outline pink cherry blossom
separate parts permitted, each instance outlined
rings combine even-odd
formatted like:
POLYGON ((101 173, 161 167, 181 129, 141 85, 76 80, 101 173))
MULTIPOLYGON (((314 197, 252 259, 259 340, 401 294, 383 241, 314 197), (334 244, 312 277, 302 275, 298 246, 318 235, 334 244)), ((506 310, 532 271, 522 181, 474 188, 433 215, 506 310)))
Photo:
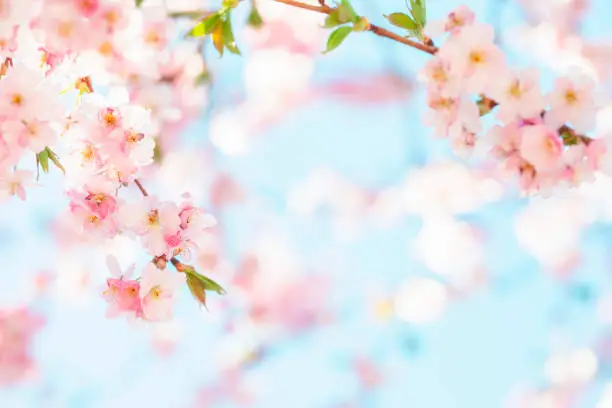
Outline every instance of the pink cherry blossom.
POLYGON ((0 101, 1 115, 4 117, 19 120, 31 121, 35 119, 39 120, 56 119, 60 118, 61 112, 60 107, 55 100, 56 96, 59 92, 45 83, 43 74, 22 66, 15 65, 7 75, 6 80, 0 81, 0 101))
POLYGON ((451 65, 449 60, 439 57, 435 57, 428 61, 420 75, 421 79, 425 81, 429 86, 439 90, 442 95, 453 97, 458 95, 461 90, 461 79, 451 71, 451 65))
POLYGON ((135 267, 133 264, 124 272, 122 272, 116 258, 112 256, 107 256, 107 264, 109 271, 114 277, 107 279, 107 287, 103 292, 103 296, 109 305, 107 313, 108 317, 114 317, 120 314, 126 313, 131 314, 137 317, 141 317, 142 311, 141 300, 139 296, 140 292, 140 283, 136 280, 128 279, 133 275, 135 267))
POLYGON ((549 171, 555 169, 559 164, 559 160, 563 152, 563 144, 557 132, 549 127, 544 125, 537 125, 533 126, 526 126, 521 131, 520 153, 522 157, 530 163, 539 171, 549 171))
POLYGON ((475 23, 462 29, 460 33, 447 42, 440 50, 440 56, 449 60, 455 75, 463 76, 466 81, 466 88, 470 93, 484 93, 494 81, 498 73, 504 70, 505 56, 494 42, 494 35, 492 26, 480 23, 475 23))
POLYGON ((475 15, 466 5, 461 5, 448 15, 446 19, 442 20, 436 20, 428 22, 425 28, 425 33, 429 36, 434 38, 442 36, 445 32, 447 33, 456 34, 460 32, 462 28, 473 23, 475 19, 475 15))
POLYGON ((518 119, 529 119, 537 116, 544 110, 545 102, 539 88, 539 73, 534 69, 526 69, 515 73, 509 72, 503 74, 491 89, 491 95, 499 104, 497 117, 505 124, 518 119))
POLYGON ((172 272, 168 270, 159 270, 152 264, 148 264, 141 275, 140 290, 140 296, 142 300, 143 314, 145 319, 153 321, 161 321, 168 320, 172 318, 175 295, 178 289, 185 285, 185 277, 184 273, 172 272))
POLYGON ((84 187, 85 191, 89 194, 84 198, 87 207, 93 212, 99 214, 102 219, 106 218, 108 215, 115 213, 117 206, 117 201, 113 194, 115 192, 116 188, 111 181, 100 177, 92 177, 84 187))
POLYGON ((5 138, 11 144, 30 149, 34 152, 37 153, 45 149, 45 147, 54 143, 57 137, 56 133, 47 122, 42 122, 34 119, 28 122, 22 121, 6 121, 2 123, 1 128, 5 138))
POLYGON ((45 49, 51 53, 64 54, 68 52, 74 52, 81 51, 87 44, 88 33, 93 33, 88 29, 87 22, 80 13, 80 10, 71 2, 50 1, 45 3, 44 8, 37 20, 34 23, 34 27, 40 30, 41 38, 44 42, 45 49))
POLYGON ((25 170, 17 170, 0 177, 0 197, 15 196, 19 197, 22 201, 26 199, 26 192, 25 187, 31 185, 33 180, 33 176, 32 172, 25 170))
POLYGON ((168 249, 165 239, 166 236, 176 233, 179 229, 181 224, 181 220, 178 207, 173 203, 167 203, 159 202, 155 197, 146 197, 138 202, 128 203, 120 208, 119 213, 119 219, 126 228, 132 231, 137 235, 141 236, 144 244, 153 255, 161 255, 166 253, 168 249))
POLYGON ((576 131, 580 133, 591 131, 595 124, 595 100, 593 96, 594 82, 587 77, 581 76, 573 79, 565 78, 557 78, 553 91, 546 96, 550 107, 545 116, 545 120, 550 126, 559 127, 565 124, 571 124, 576 131))

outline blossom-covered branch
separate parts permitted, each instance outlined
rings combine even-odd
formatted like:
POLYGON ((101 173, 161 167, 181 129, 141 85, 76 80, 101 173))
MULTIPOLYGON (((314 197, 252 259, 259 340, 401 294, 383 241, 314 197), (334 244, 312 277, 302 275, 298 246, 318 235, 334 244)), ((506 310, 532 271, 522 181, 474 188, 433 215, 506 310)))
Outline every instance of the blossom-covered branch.
MULTIPOLYGON (((370 23, 368 19, 357 14, 349 0, 342 0, 334 7, 327 6, 324 1, 314 5, 292 0, 272 0, 293 7, 317 12, 327 15, 323 27, 333 29, 327 41, 326 53, 338 48, 353 32, 369 31, 433 55, 422 71, 421 78, 427 85, 429 110, 426 120, 427 124, 434 127, 436 136, 449 138, 455 151, 460 154, 471 154, 475 152, 482 158, 496 160, 502 173, 517 178, 522 191, 526 193, 546 193, 558 187, 578 185, 583 181, 592 179, 597 171, 612 171, 612 152, 608 138, 592 138, 585 134, 594 128, 596 111, 600 106, 594 95, 594 81, 582 74, 557 79, 553 90, 545 95, 540 89, 539 74, 535 69, 516 69, 507 65, 504 53, 494 42, 494 29, 489 25, 477 22, 471 10, 463 5, 443 19, 428 23, 425 0, 410 0, 409 14, 398 12, 385 16, 390 23, 405 30, 407 35, 401 36, 370 23), (497 123, 487 129, 481 118, 495 108, 497 123), (440 38, 444 41, 440 47, 435 47, 432 38, 440 38)), ((230 14, 238 2, 226 0, 222 10, 204 19, 194 30, 200 35, 213 34, 222 28, 231 29, 230 14)), ((218 37, 218 49, 237 49, 232 35, 218 37)))
MULTIPOLYGON (((197 116, 206 98, 206 89, 200 77, 206 70, 197 41, 186 42, 177 47, 172 40, 186 31, 162 6, 140 6, 132 1, 84 2, 69 0, 40 0, 29 2, 12 0, 3 3, 0 30, 0 106, 0 193, 4 197, 16 196, 25 201, 28 188, 36 182, 33 169, 48 173, 54 165, 65 174, 69 206, 57 224, 57 233, 63 241, 99 244, 120 235, 134 238, 154 258, 188 257, 197 251, 216 221, 210 214, 194 205, 187 196, 181 204, 162 201, 146 192, 141 180, 158 158, 159 152, 170 147, 178 131, 197 116), (140 189, 143 198, 132 198, 125 189, 132 182, 140 189)), ((223 291, 216 283, 186 266, 181 274, 163 270, 162 263, 148 263, 139 279, 131 279, 135 265, 123 272, 112 256, 107 263, 114 277, 108 280, 105 295, 110 305, 109 314, 127 314, 148 320, 165 320, 171 317, 176 290, 186 283, 199 302, 204 303, 205 290, 223 291)))

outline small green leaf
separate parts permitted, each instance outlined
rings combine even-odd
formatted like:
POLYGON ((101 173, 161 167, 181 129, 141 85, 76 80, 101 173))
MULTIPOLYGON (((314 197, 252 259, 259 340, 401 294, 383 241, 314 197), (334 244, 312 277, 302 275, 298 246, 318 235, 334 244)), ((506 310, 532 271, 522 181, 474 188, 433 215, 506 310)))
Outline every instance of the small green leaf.
POLYGON ((45 150, 47 152, 48 158, 52 161, 54 165, 58 168, 65 174, 65 169, 61 163, 60 162, 58 157, 56 153, 52 151, 49 147, 46 147, 45 150))
POLYGON ((224 52, 223 31, 223 24, 217 24, 214 30, 211 34, 212 41, 215 48, 219 53, 219 54, 222 58, 224 52))
POLYGON ((215 30, 217 26, 221 21, 221 17, 217 12, 205 18, 193 27, 191 31, 188 34, 188 36, 199 37, 211 34, 215 30))
POLYGON ((409 15, 402 13, 393 13, 385 17, 389 22, 395 26, 412 31, 418 29, 417 24, 412 19, 409 15))
POLYGON ((419 27, 422 28, 426 25, 426 11, 425 0, 411 0, 411 13, 414 18, 414 20, 419 27))
POLYGON ((206 290, 210 291, 214 291, 216 293, 220 295, 225 295, 226 293, 225 289, 223 287, 213 280, 205 276, 201 275, 200 274, 199 278, 204 284, 206 288, 206 290))
POLYGON ((338 20, 343 23, 348 22, 356 22, 359 17, 350 3, 349 0, 342 0, 341 4, 336 8, 338 15, 338 20))
POLYGON ((231 20, 229 13, 228 13, 227 17, 222 26, 222 40, 225 47, 232 53, 240 55, 240 52, 236 45, 232 29, 231 20))
POLYGON ((261 16, 257 8, 258 7, 253 6, 250 13, 248 17, 247 24, 252 27, 254 28, 258 28, 262 26, 263 25, 263 21, 261 16))
POLYGON ((164 155, 160 144, 158 139, 156 137, 155 142, 155 144, 153 152, 153 162, 158 164, 162 162, 164 155))
POLYGON ((186 281, 189 289, 192 295, 202 306, 206 307, 206 288, 203 282, 194 275, 187 272, 186 277, 186 281))
POLYGON ((344 26, 336 29, 331 33, 328 39, 327 44, 327 50, 323 53, 328 53, 337 48, 347 37, 353 30, 353 28, 349 26, 344 26))
POLYGON ((185 270, 188 278, 196 279, 201 282, 205 290, 209 291, 213 291, 220 295, 225 295, 226 293, 223 287, 213 280, 199 273, 192 267, 185 270))
POLYGON ((142 4, 144 0, 135 0, 135 5, 138 7, 140 7, 142 4))
POLYGON ((340 21, 339 16, 337 10, 333 10, 335 11, 333 12, 327 16, 324 22, 324 28, 332 28, 336 27, 345 23, 345 22, 340 21))
POLYGON ((49 156, 47 148, 45 148, 45 149, 38 153, 37 158, 38 156, 38 162, 43 171, 43 172, 48 173, 49 169, 49 156))

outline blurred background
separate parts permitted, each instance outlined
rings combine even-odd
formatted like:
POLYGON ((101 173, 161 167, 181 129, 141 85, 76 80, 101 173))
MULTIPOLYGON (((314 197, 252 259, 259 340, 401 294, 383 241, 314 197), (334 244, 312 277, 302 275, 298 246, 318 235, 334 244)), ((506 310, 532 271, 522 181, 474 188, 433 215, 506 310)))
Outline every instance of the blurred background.
MULTIPOLYGON (((0 407, 117 408, 129 407, 386 408, 535 408, 612 407, 612 336, 611 255, 612 181, 608 178, 552 199, 522 198, 492 178, 487 166, 457 157, 445 140, 434 140, 422 119, 426 104, 417 76, 428 55, 370 34, 351 35, 337 51, 322 56, 327 34, 321 15, 259 0, 259 9, 266 24, 259 31, 243 26, 250 8, 240 6, 235 15, 236 36, 243 55, 219 57, 210 45, 203 49, 210 79, 196 117, 166 148, 147 180, 148 190, 164 199, 178 199, 186 190, 219 219, 209 253, 193 262, 227 289, 227 296, 209 295, 207 311, 199 309, 185 287, 172 322, 146 326, 106 317, 106 305, 100 294, 107 275, 105 256, 113 253, 124 268, 135 261, 139 267, 149 261, 139 246, 126 239, 116 239, 104 246, 62 246, 54 236, 53 221, 66 205, 60 174, 48 174, 28 201, 4 203, 0 212, 0 252, 5 264, 0 280, 0 350, 10 336, 23 336, 23 363, 16 368, 0 361, 0 407)), ((541 67, 545 86, 571 66, 582 66, 607 89, 607 57, 612 49, 609 1, 515 0, 479 0, 465 3, 500 32, 498 40, 514 65, 541 67)), ((401 0, 352 0, 356 11, 387 28, 383 15, 407 9, 401 0)), ((429 20, 442 18, 462 2, 447 0, 427 0, 429 20)), ((167 5, 179 10, 216 8, 216 2, 167 0, 167 5)), ((597 125, 604 130, 611 120, 603 116, 597 125)))

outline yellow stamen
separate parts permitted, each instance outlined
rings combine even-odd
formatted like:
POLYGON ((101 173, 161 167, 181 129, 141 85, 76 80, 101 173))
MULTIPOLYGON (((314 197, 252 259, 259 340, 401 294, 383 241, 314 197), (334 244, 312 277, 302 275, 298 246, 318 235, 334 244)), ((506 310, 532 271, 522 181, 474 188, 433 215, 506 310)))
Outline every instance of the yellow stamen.
POLYGON ((24 99, 22 95, 18 93, 14 93, 11 98, 11 102, 13 105, 20 106, 23 104, 24 99))
POLYGON ((522 90, 519 82, 515 80, 510 87, 507 92, 508 95, 513 97, 515 98, 519 98, 523 95, 523 90, 522 90))
POLYGON ((109 56, 113 54, 114 49, 112 45, 109 41, 106 41, 100 45, 98 49, 99 53, 105 56, 109 56))
POLYGON ((147 217, 147 218, 149 225, 158 225, 159 223, 159 215, 157 210, 153 210, 151 211, 150 211, 147 217))
POLYGON ((469 61, 473 64, 478 65, 483 64, 486 60, 484 53, 480 51, 472 51, 469 55, 469 61))
POLYGON ((578 100, 578 96, 574 90, 570 89, 565 92, 565 98, 566 102, 570 105, 576 104, 578 100))
POLYGON ((156 286, 152 288, 150 292, 153 297, 157 299, 161 297, 162 291, 160 287, 158 286, 156 286))
POLYGON ((72 23, 70 22, 62 22, 58 24, 57 31, 59 35, 59 36, 65 38, 69 37, 72 33, 74 28, 72 23))

